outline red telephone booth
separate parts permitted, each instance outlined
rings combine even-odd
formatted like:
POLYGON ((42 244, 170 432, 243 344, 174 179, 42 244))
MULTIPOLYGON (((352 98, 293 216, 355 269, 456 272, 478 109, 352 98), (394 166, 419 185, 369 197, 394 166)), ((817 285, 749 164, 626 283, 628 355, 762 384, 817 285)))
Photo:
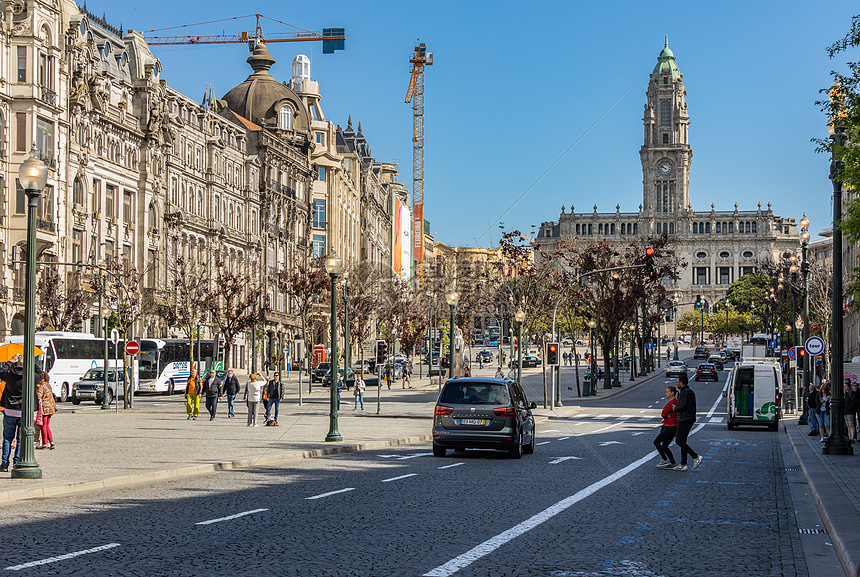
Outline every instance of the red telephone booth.
POLYGON ((314 366, 315 368, 318 364, 326 361, 326 351, 325 346, 320 344, 314 346, 314 366))

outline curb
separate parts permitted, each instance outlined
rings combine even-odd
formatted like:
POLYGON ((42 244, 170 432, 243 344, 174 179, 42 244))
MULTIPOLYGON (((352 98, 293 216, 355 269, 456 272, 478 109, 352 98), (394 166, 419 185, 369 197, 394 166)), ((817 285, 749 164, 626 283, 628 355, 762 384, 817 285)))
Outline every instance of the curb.
MULTIPOLYGON (((860 577, 860 536, 854 526, 856 519, 848 519, 848 512, 856 508, 844 495, 844 490, 834 480, 822 464, 820 457, 804 443, 795 443, 793 436, 798 433, 789 431, 787 425, 783 422, 783 430, 798 461, 811 495, 825 526, 845 572, 848 577, 860 577)), ((793 422, 791 426, 797 426, 793 422)))
POLYGON ((112 488, 122 488, 147 483, 209 474, 214 472, 276 465, 297 460, 369 450, 377 450, 393 446, 419 443, 433 440, 431 434, 390 440, 337 446, 291 453, 285 455, 253 457, 227 461, 179 467, 110 477, 103 479, 44 486, 27 489, 17 489, 0 492, 0 505, 5 505, 28 499, 56 497, 74 495, 112 488))

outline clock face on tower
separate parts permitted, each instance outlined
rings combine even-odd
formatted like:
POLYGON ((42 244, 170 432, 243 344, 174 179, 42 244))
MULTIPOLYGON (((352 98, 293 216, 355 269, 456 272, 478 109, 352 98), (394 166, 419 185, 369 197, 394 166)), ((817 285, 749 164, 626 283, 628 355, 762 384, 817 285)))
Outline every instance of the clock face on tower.
POLYGON ((662 161, 658 166, 658 171, 660 175, 666 177, 671 175, 673 170, 671 163, 667 161, 662 161))

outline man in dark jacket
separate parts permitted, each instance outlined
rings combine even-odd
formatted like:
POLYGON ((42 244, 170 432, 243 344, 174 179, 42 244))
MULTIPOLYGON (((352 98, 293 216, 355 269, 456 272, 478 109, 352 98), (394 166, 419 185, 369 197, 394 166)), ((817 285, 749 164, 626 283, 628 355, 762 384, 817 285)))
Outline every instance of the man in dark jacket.
POLYGON ((238 393, 240 388, 239 382, 232 369, 227 371, 227 376, 223 384, 223 391, 227 398, 228 406, 228 418, 231 418, 235 416, 234 411, 234 404, 235 398, 238 393))
POLYGON ((266 420, 266 426, 278 426, 279 405, 283 390, 283 385, 280 378, 280 373, 276 372, 273 379, 268 382, 266 386, 266 395, 267 399, 265 416, 266 420), (270 421, 270 414, 272 414, 272 418, 270 421))
POLYGON ((809 430, 808 436, 819 436, 819 428, 818 417, 820 406, 820 395, 817 384, 811 383, 809 393, 806 398, 807 408, 807 419, 810 431, 809 430))
MULTIPOLYGON (((19 354, 13 356, 9 362, 0 364, 0 380, 5 381, 6 385, 0 400, 0 406, 4 407, 2 461, 0 465, 0 472, 8 472, 12 441, 17 438, 13 464, 19 459, 21 444, 21 423, 23 391, 23 356, 19 354)), ((34 384, 42 381, 42 371, 35 366, 34 375, 34 384)), ((32 407, 34 411, 38 408, 38 399, 34 386, 32 407)))
POLYGON ((210 415, 210 421, 214 419, 216 414, 218 401, 222 393, 221 388, 221 382, 218 378, 215 370, 211 370, 203 383, 202 390, 202 394, 205 395, 205 402, 207 410, 210 415))
POLYGON ((678 376, 678 404, 673 407, 678 416, 678 425, 675 440, 676 444, 681 450, 681 462, 672 469, 682 471, 687 471, 687 456, 690 455, 693 459, 693 469, 697 468, 702 461, 703 457, 695 452, 687 443, 687 438, 696 420, 697 413, 695 393, 688 387, 688 378, 685 373, 678 376))

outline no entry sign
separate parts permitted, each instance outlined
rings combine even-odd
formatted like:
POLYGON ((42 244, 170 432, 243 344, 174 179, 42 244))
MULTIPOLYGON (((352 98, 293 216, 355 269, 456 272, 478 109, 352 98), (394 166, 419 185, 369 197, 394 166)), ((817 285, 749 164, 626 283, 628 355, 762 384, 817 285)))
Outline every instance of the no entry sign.
POLYGON ((138 354, 140 350, 140 346, 138 342, 133 340, 129 340, 126 344, 125 350, 128 355, 134 355, 138 354))

